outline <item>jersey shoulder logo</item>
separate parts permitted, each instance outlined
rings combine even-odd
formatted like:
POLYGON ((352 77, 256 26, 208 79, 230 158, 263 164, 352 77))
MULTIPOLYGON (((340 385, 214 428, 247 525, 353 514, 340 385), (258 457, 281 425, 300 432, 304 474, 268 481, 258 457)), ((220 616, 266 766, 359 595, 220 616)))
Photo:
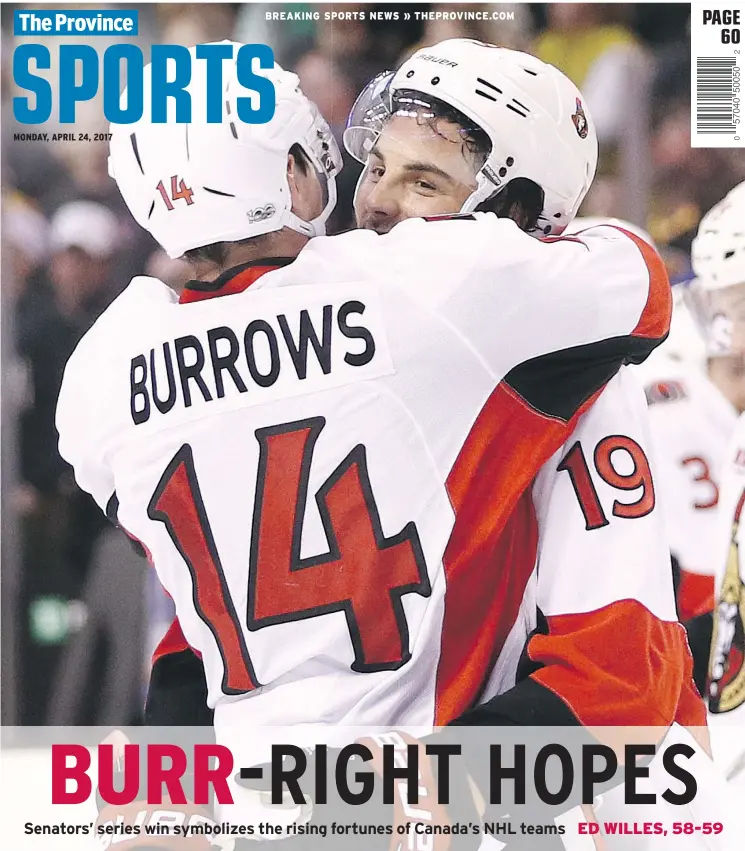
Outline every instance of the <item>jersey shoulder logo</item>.
POLYGON ((270 218, 276 214, 276 207, 272 204, 266 204, 265 206, 256 208, 247 213, 247 217, 250 224, 255 224, 270 218))
POLYGON ((645 387, 645 392, 647 400, 647 404, 651 405, 666 402, 672 402, 687 398, 688 394, 686 387, 682 382, 675 380, 653 382, 645 387))

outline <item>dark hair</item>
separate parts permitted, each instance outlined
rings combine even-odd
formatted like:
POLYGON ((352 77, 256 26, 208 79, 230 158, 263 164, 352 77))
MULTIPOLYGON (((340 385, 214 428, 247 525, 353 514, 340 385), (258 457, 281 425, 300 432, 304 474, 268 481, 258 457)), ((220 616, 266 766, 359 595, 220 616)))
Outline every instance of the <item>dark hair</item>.
POLYGON ((535 182, 525 177, 517 177, 508 182, 505 187, 477 206, 476 211, 481 212, 493 212, 500 218, 512 218, 523 231, 531 231, 537 228, 539 218, 543 210, 545 202, 545 194, 542 188, 535 182))
POLYGON ((465 149, 474 156, 478 170, 482 167, 491 152, 491 143, 488 134, 458 109, 435 97, 427 95, 415 90, 396 90, 393 96, 393 109, 402 108, 408 110, 419 107, 428 111, 426 117, 420 114, 418 120, 428 125, 436 132, 436 124, 440 119, 456 125, 460 128, 462 142, 465 149))
MULTIPOLYGON (((477 169, 482 168, 492 149, 491 140, 485 131, 458 109, 435 97, 429 96, 415 90, 397 90, 393 96, 394 107, 403 106, 409 109, 419 104, 431 113, 424 119, 434 130, 437 121, 442 120, 455 124, 460 128, 464 147, 474 158, 477 169)), ((545 194, 541 187, 533 181, 527 178, 520 177, 510 181, 501 189, 496 190, 494 194, 475 209, 480 212, 492 212, 501 218, 511 218, 525 231, 535 230, 544 206, 545 194)))
MULTIPOLYGON (((182 259, 191 265, 195 265, 202 262, 209 262, 221 266, 225 264, 228 252, 232 246, 244 244, 252 240, 260 239, 263 237, 251 237, 233 242, 222 241, 191 249, 184 253, 182 259)), ((306 176, 311 168, 311 163, 304 149, 297 142, 289 149, 289 154, 293 156, 298 168, 306 176)))

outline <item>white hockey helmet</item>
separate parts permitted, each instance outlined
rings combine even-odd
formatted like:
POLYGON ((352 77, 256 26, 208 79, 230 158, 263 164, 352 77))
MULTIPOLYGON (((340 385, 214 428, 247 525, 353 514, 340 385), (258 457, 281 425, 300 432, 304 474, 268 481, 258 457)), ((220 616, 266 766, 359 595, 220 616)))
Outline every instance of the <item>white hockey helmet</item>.
POLYGON ((698 322, 705 332, 710 356, 732 354, 731 344, 733 329, 733 321, 744 322, 745 316, 733 316, 725 314, 716 304, 717 298, 715 293, 727 288, 745 284, 745 181, 730 191, 724 198, 708 211, 702 219, 691 247, 691 261, 695 277, 689 284, 687 292, 688 303, 698 322))
POLYGON ((699 286, 707 290, 714 290, 745 282, 745 181, 734 188, 703 217, 692 245, 692 266, 699 286))
POLYGON ((355 102, 344 135, 345 148, 357 161, 365 162, 388 118, 395 114, 411 115, 428 106, 428 98, 435 98, 458 110, 489 136, 492 151, 477 175, 477 188, 466 200, 460 212, 469 212, 502 190, 513 178, 528 178, 542 188, 545 196, 544 205, 535 233, 560 234, 574 217, 593 180, 599 155, 595 127, 579 90, 561 71, 528 54, 468 39, 450 39, 418 51, 395 72, 384 72, 371 81, 355 102))
POLYGON ((325 120, 299 89, 297 76, 276 65, 264 73, 276 90, 276 112, 266 124, 249 124, 238 119, 237 99, 248 95, 237 79, 236 61, 240 43, 222 41, 233 47, 233 61, 223 63, 222 120, 218 123, 206 123, 207 72, 205 60, 196 60, 196 47, 189 49, 192 56, 192 77, 187 89, 191 97, 192 122, 176 124, 174 99, 168 98, 167 123, 153 123, 150 119, 151 64, 144 68, 145 99, 142 120, 132 124, 111 124, 109 170, 135 220, 153 236, 172 259, 191 249, 217 242, 243 240, 288 227, 310 237, 324 234, 326 222, 336 203, 335 177, 342 167, 341 153, 325 120), (287 173, 287 154, 295 143, 301 147, 316 170, 325 192, 323 213, 307 223, 292 212, 287 173))

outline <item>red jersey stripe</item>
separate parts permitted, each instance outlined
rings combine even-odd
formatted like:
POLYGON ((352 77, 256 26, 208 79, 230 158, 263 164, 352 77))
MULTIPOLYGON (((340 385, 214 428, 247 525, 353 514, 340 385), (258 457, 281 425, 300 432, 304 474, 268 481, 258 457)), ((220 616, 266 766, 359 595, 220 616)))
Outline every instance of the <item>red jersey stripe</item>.
POLYGON ((548 616, 549 635, 535 635, 529 643, 528 652, 532 661, 545 666, 532 675, 533 679, 558 694, 584 726, 668 726, 675 721, 687 727, 706 727, 706 710, 692 680, 693 665, 684 628, 677 622, 660 620, 638 601, 626 599, 588 613, 548 616), (628 648, 628 653, 619 652, 618 634, 628 648))
POLYGON ((444 725, 472 706, 479 695, 515 621, 524 592, 534 566, 537 546, 537 528, 529 487, 540 468, 572 432, 579 417, 591 406, 601 391, 593 394, 569 422, 540 413, 503 382, 494 390, 478 416, 448 476, 446 487, 457 517, 443 559, 447 580, 440 660, 437 674, 435 704, 435 724, 444 725))

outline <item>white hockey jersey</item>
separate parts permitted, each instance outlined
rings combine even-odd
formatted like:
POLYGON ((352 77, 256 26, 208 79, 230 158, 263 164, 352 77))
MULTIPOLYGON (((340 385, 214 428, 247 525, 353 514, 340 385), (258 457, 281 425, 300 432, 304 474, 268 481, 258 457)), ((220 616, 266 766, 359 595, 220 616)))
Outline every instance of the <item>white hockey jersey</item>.
POLYGON ((632 369, 644 385, 650 409, 653 442, 657 463, 655 468, 656 482, 665 519, 671 550, 681 568, 678 602, 681 621, 712 611, 714 603, 714 555, 718 531, 717 514, 720 481, 724 467, 727 448, 737 421, 737 412, 708 377, 704 344, 695 328, 688 328, 693 322, 684 303, 675 299, 670 336, 643 364, 632 369), (690 343, 686 338, 694 335, 690 343))
MULTIPOLYGON (((57 414, 61 454, 73 465, 78 483, 148 549, 163 585, 173 598, 186 641, 202 656, 216 725, 427 725, 447 723, 495 689, 495 661, 513 672, 532 624, 526 594, 539 555, 549 614, 560 642, 576 613, 601 608, 588 627, 603 641, 603 604, 619 599, 613 586, 607 598, 561 558, 560 515, 541 543, 535 517, 568 494, 598 537, 614 517, 645 519, 655 506, 633 434, 619 444, 596 434, 585 451, 557 455, 561 485, 536 482, 536 509, 529 490, 538 470, 562 445, 622 361, 642 359, 668 329, 671 296, 662 263, 650 247, 610 227, 595 228, 576 237, 541 242, 524 234, 511 222, 479 214, 446 221, 408 220, 383 237, 366 231, 312 240, 294 261, 280 268, 242 267, 212 284, 192 285, 181 302, 161 281, 137 277, 83 339, 67 366, 57 414), (521 569, 500 570, 522 548, 521 569), (573 577, 581 584, 579 603, 567 592, 573 577)), ((663 580, 647 589, 634 578, 638 607, 646 611, 670 656, 685 653, 670 591, 663 580)))

